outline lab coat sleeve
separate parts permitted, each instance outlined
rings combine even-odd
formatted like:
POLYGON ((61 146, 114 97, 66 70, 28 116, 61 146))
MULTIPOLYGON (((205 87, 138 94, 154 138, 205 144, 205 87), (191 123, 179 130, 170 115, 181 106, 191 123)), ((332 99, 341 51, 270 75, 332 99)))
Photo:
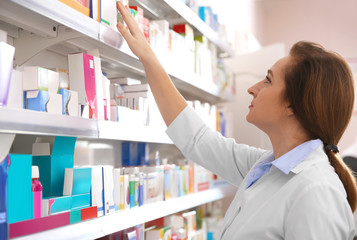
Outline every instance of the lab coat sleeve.
POLYGON ((232 184, 238 186, 251 168, 256 162, 259 159, 269 151, 258 149, 242 144, 237 144, 234 139, 226 138, 219 133, 208 128, 192 108, 187 106, 175 119, 170 125, 166 131, 168 135, 174 143, 181 151, 186 158, 195 162, 218 175, 232 184))
POLYGON ((286 219, 284 228, 285 232, 284 240, 298 240, 302 239, 307 240, 321 240, 319 239, 330 240, 342 239, 351 240, 354 238, 354 228, 351 210, 343 194, 331 185, 320 183, 318 183, 303 190, 293 202, 286 219))

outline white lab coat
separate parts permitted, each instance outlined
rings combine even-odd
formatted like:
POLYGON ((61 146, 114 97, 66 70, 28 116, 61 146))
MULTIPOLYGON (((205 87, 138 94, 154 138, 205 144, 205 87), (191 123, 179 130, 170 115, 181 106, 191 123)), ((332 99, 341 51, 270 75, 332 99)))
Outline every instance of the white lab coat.
POLYGON ((249 188, 245 189, 247 175, 254 165, 269 156, 272 152, 236 143, 233 139, 224 138, 218 133, 210 130, 190 107, 186 107, 169 126, 166 132, 187 159, 194 161, 217 174, 239 188, 225 216, 221 239, 228 240, 237 239, 241 240, 270 239, 303 240, 317 239, 326 240, 348 240, 353 239, 355 231, 353 215, 346 199, 346 193, 342 183, 329 162, 322 145, 315 150, 287 175, 272 165, 269 173, 264 176, 249 188))

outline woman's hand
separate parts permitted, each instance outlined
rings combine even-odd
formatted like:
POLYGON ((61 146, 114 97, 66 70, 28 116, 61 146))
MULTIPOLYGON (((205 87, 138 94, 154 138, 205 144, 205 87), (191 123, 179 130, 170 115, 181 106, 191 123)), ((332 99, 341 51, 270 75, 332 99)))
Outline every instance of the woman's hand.
POLYGON ((117 24, 117 28, 124 38, 128 44, 131 50, 139 59, 142 62, 150 61, 155 56, 149 44, 144 35, 139 28, 128 7, 124 7, 122 3, 119 0, 117 3, 117 8, 120 12, 124 21, 128 25, 124 27, 124 24, 118 21, 117 24))

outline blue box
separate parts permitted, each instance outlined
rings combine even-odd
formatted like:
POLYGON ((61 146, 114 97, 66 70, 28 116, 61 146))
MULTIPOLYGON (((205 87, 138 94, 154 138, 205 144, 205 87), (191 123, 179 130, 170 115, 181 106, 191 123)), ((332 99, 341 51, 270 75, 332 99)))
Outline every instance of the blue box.
POLYGON ((59 89, 58 93, 62 95, 62 115, 69 115, 67 108, 68 103, 70 98, 70 93, 68 89, 59 89))
POLYGON ((90 193, 88 193, 84 194, 72 195, 72 199, 71 208, 72 210, 77 209, 85 208, 90 207, 91 196, 90 193))
POLYGON ((146 147, 146 143, 130 142, 123 142, 122 145, 122 165, 123 167, 134 166, 140 166, 145 164, 148 160, 148 152, 146 147))
POLYGON ((33 203, 32 182, 32 155, 9 154, 10 162, 8 173, 8 223, 13 223, 24 220, 33 219, 33 203))
POLYGON ((37 90, 33 91, 27 91, 26 90, 24 99, 25 101, 25 108, 31 110, 46 112, 46 104, 48 103, 49 99, 49 94, 47 91, 41 90, 37 90))
POLYGON ((64 137, 56 136, 54 142, 51 156, 33 156, 33 164, 39 166, 40 180, 43 186, 43 197, 62 196, 63 192, 64 180, 65 168, 73 168, 73 158, 76 139, 75 137, 64 137))
POLYGON ((8 168, 8 164, 9 158, 7 155, 0 163, 0 240, 4 240, 8 239, 7 227, 7 188, 8 168))

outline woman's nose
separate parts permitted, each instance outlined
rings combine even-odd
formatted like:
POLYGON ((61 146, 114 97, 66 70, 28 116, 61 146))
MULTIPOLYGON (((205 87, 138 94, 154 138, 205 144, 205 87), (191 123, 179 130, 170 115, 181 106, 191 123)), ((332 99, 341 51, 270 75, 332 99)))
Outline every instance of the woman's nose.
POLYGON ((254 85, 249 88, 247 89, 249 90, 247 90, 250 95, 255 96, 256 91, 254 90, 254 86, 256 85, 254 85))

